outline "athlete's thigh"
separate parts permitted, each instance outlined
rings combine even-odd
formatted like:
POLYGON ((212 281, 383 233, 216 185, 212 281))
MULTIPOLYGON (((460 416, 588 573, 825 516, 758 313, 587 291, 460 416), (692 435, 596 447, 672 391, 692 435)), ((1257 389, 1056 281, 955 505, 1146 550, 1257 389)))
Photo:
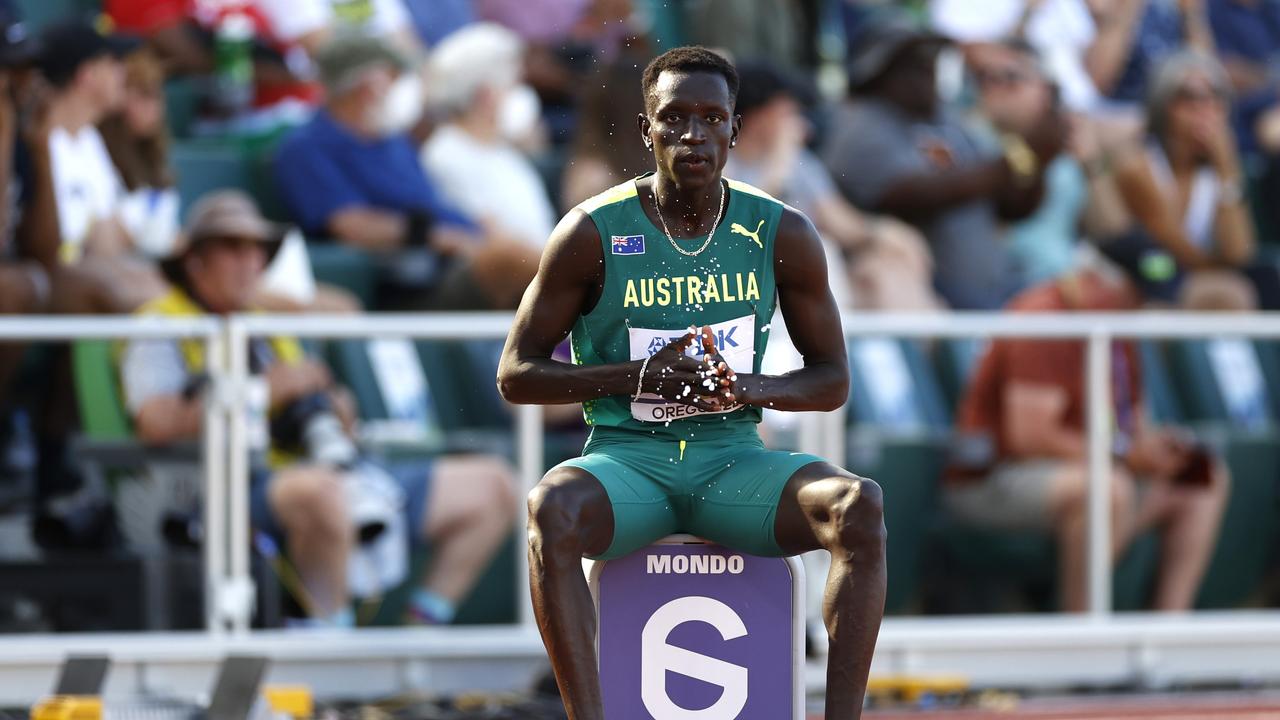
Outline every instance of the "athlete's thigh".
POLYGON ((642 448, 627 446, 596 451, 561 463, 557 468, 572 468, 589 474, 605 492, 612 514, 612 537, 605 551, 590 557, 594 559, 614 559, 644 547, 676 531, 677 521, 675 510, 666 491, 653 475, 656 460, 642 448))
POLYGON ((788 479, 779 498, 774 528, 777 541, 787 554, 800 554, 825 547, 815 531, 830 517, 834 507, 852 492, 861 492, 861 483, 869 481, 815 456, 815 461, 798 468, 788 479))
POLYGON ((785 544, 780 543, 775 531, 778 512, 790 479, 800 469, 815 463, 823 463, 822 459, 809 454, 767 449, 755 444, 745 443, 740 446, 728 448, 703 464, 706 480, 692 497, 688 531, 695 535, 740 551, 759 556, 778 556, 794 554, 785 544))

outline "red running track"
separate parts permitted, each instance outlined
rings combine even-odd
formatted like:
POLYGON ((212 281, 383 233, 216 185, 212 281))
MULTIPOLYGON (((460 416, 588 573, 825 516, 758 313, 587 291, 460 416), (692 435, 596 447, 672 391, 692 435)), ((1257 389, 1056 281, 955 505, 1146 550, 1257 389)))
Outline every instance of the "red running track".
MULTIPOLYGON (((1217 701, 1211 702, 1188 700, 1174 702, 1167 699, 1145 702, 1135 700, 1100 702, 1037 704, 1006 710, 976 710, 972 709, 942 710, 930 712, 892 711, 869 712, 863 716, 866 720, 1122 720, 1280 720, 1280 704, 1249 701, 1217 701)), ((821 720, 821 716, 814 715, 809 720, 821 720)))

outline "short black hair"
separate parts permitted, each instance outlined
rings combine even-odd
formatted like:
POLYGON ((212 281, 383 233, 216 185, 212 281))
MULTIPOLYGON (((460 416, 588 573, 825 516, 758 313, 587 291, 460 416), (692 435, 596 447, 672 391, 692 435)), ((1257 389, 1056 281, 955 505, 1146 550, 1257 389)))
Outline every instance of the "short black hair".
POLYGON ((646 66, 642 78, 642 90, 646 109, 648 108, 652 90, 660 76, 665 71, 684 73, 705 72, 720 74, 727 83, 731 103, 736 103, 739 87, 739 76, 733 64, 723 56, 701 46, 681 46, 668 51, 655 58, 646 66))

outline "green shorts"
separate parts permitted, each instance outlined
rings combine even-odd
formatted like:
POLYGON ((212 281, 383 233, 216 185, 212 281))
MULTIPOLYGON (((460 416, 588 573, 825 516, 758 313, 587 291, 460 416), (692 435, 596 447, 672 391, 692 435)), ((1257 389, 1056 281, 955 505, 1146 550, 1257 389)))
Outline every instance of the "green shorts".
POLYGON ((777 544, 774 531, 777 506, 786 483, 801 467, 824 459, 809 454, 766 449, 757 434, 705 441, 660 440, 627 432, 595 429, 581 456, 564 462, 559 465, 580 468, 598 479, 610 497, 614 518, 614 535, 608 550, 594 559, 611 559, 626 555, 673 533, 688 533, 745 553, 760 556, 787 555, 777 544))

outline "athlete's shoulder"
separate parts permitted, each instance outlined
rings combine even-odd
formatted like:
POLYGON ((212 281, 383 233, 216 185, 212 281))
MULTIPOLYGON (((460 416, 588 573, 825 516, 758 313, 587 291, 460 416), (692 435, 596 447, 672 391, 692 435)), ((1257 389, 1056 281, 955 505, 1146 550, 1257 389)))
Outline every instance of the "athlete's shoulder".
POLYGON ((731 178, 726 176, 724 179, 731 190, 750 196, 762 201, 779 206, 785 209, 791 207, 784 202, 776 198, 767 192, 755 186, 745 182, 731 178))
POLYGON ((635 180, 628 180, 588 199, 578 204, 575 208, 589 214, 609 206, 624 202, 637 196, 635 180))

